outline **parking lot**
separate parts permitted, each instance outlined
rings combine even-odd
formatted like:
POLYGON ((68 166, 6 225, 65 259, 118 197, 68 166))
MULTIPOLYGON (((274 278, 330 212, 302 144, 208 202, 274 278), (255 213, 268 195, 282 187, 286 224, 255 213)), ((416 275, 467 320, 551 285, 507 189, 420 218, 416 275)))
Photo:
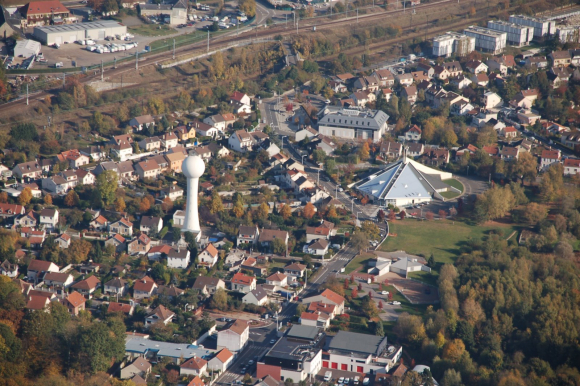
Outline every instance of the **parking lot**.
POLYGON ((414 280, 402 278, 402 277, 395 273, 390 272, 378 278, 381 281, 387 280, 389 284, 395 286, 403 296, 405 296, 412 304, 431 304, 439 302, 438 290, 436 288, 414 280))
POLYGON ((328 383, 340 384, 344 385, 353 386, 358 386, 362 385, 365 375, 359 373, 341 370, 335 369, 322 368, 319 372, 315 377, 318 382, 324 382, 325 373, 329 371, 332 373, 332 380, 327 382, 328 383), (358 382, 354 381, 357 376, 359 378, 358 382), (339 382, 340 378, 343 378, 343 382, 339 382), (348 382, 344 382, 347 380, 348 378, 348 382))

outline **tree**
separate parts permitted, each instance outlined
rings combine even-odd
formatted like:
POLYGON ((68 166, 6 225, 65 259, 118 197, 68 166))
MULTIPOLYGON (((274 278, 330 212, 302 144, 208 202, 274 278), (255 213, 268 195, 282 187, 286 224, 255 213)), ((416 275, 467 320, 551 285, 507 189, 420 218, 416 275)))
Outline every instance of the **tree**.
POLYGON ((337 218, 338 216, 335 206, 331 204, 328 210, 327 215, 328 218, 333 219, 337 218))
POLYGON ((244 215, 245 211, 243 207, 242 203, 236 202, 236 203, 233 208, 233 212, 236 217, 236 218, 240 218, 244 215))
POLYGON ((115 202, 115 210, 118 212, 124 212, 126 208, 126 205, 124 200, 122 197, 118 197, 116 201, 115 202))
POLYGON ((351 298, 356 299, 358 296, 358 290, 357 288, 353 288, 351 292, 351 298))
POLYGON ((161 205, 161 209, 166 213, 167 213, 172 210, 173 206, 173 202, 169 197, 165 197, 161 205))
POLYGON ((69 190, 69 191, 65 197, 64 202, 65 205, 69 207, 73 207, 78 205, 79 201, 79 197, 77 193, 73 190, 69 190))
POLYGON ((434 213, 431 211, 427 211, 425 215, 425 218, 429 221, 430 221, 434 220, 434 213))
POLYGON ((406 216, 406 212, 403 210, 399 212, 399 214, 400 220, 404 220, 406 216))
POLYGON ((0 192, 0 203, 7 203, 8 201, 8 196, 6 192, 0 192))
POLYGON ((447 218, 447 214, 445 210, 444 209, 440 209, 442 210, 439 210, 438 215, 439 213, 439 218, 443 220, 445 220, 447 218))
POLYGON ((21 123, 11 128, 9 135, 12 141, 16 141, 31 142, 35 141, 38 137, 38 133, 37 129, 35 125, 31 123, 21 123))
POLYGON ((378 304, 378 308, 382 310, 384 307, 384 305, 381 299, 378 304))
POLYGON ((223 311, 227 310, 228 304, 228 296, 225 290, 219 287, 213 295, 210 301, 210 307, 218 310, 223 311))
POLYGON ((46 194, 44 197, 44 204, 48 206, 51 206, 53 203, 52 196, 50 194, 46 194))
POLYGON ((433 252, 431 254, 428 260, 428 266, 433 269, 434 268, 435 268, 436 263, 433 252))
POLYGON ((280 214, 284 220, 288 220, 292 215, 292 211, 290 207, 288 205, 284 204, 283 204, 280 210, 280 214))
POLYGON ((359 150, 359 156, 361 160, 366 160, 369 158, 370 154, 370 148, 368 142, 364 142, 360 149, 359 150))
POLYGON ((351 239, 351 243, 353 247, 361 253, 367 249, 369 244, 369 239, 367 234, 361 230, 356 230, 351 239))
POLYGON ((542 205, 533 202, 531 203, 527 204, 524 210, 524 217, 529 224, 534 225, 543 220, 547 217, 548 213, 548 209, 546 206, 542 205))
POLYGON ((211 199, 209 207, 211 213, 214 214, 222 212, 224 208, 222 200, 217 190, 214 190, 212 193, 211 199))
POLYGON ((272 249, 273 253, 283 256, 287 255, 286 254, 286 246, 285 242, 281 239, 277 238, 273 240, 272 245, 272 249))
POLYGON ((518 158, 513 169, 513 174, 522 179, 522 183, 526 179, 530 181, 534 180, 537 174, 537 161, 535 156, 528 152, 521 152, 518 156, 518 158))
MULTIPOLYGON (((441 384, 447 386, 463 386, 463 384, 461 380, 461 373, 457 371, 454 369, 450 368, 445 371, 441 380, 441 384)), ((472 7, 473 12, 474 11, 475 7, 472 7)))
POLYGON ((313 204, 309 202, 305 205, 305 206, 303 210, 303 216, 308 219, 312 219, 312 218, 315 214, 315 209, 313 204))
POLYGON ((22 191, 20 195, 18 197, 18 201, 20 205, 25 206, 29 204, 33 196, 32 197, 32 192, 30 187, 25 187, 22 191))
POLYGON ((422 322, 421 317, 404 312, 400 315, 394 328, 393 332, 398 335, 400 339, 407 342, 411 345, 416 347, 421 344, 421 343, 426 336, 425 327, 422 322))
MULTIPOLYGON (((380 321, 375 323, 375 335, 378 336, 383 337, 385 334, 382 321, 380 321)), ((382 308, 381 306, 380 308, 382 308)))
POLYGON ((346 278, 344 282, 344 289, 348 289, 349 287, 349 283, 350 285, 348 278, 346 278))
POLYGON ((378 240, 380 237, 380 230, 376 224, 374 222, 370 221, 364 221, 361 227, 362 232, 364 232, 370 240, 378 240))
POLYGON ((458 339, 454 339, 454 340, 447 342, 443 348, 442 357, 451 361, 452 362, 457 362, 462 356, 465 351, 465 346, 462 340, 458 339))
POLYGON ((563 168, 562 164, 558 163, 550 166, 547 171, 543 175, 542 180, 540 184, 540 194, 544 201, 553 201, 561 196, 564 184, 563 183, 563 168))
POLYGON ((118 176, 116 172, 112 170, 108 170, 98 175, 96 182, 96 186, 101 198, 106 205, 110 205, 114 202, 116 198, 116 194, 118 186, 118 176))
POLYGON ((512 209, 515 204, 515 199, 509 186, 501 187, 496 186, 477 196, 475 207, 475 214, 478 221, 481 222, 492 220, 503 217, 512 209))

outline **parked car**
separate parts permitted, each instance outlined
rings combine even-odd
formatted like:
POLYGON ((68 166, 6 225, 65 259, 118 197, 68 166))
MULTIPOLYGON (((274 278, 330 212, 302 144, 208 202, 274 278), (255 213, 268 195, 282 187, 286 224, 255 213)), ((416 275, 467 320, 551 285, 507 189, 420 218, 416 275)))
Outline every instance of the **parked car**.
POLYGON ((381 294, 383 295, 387 295, 390 293, 387 291, 382 291, 381 294))
POLYGON ((340 377, 337 383, 340 385, 342 385, 344 381, 344 377, 340 377))
POLYGON ((397 301, 393 301, 393 305, 401 305, 401 302, 397 301))

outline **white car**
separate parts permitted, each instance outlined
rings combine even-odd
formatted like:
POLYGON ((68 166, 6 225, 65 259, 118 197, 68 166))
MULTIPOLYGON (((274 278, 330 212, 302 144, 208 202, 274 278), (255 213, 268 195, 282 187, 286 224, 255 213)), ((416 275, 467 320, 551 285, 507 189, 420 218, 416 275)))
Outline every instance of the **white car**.
POLYGON ((272 344, 276 343, 276 339, 272 339, 271 341, 270 339, 270 344, 272 344))
POLYGON ((340 377, 337 383, 340 385, 342 385, 344 381, 344 377, 340 377))
POLYGON ((393 303, 391 304, 396 305, 401 305, 401 302, 397 301, 393 301, 393 303))
POLYGON ((357 386, 359 384, 360 378, 361 377, 358 376, 354 377, 353 382, 355 386, 357 386))
POLYGON ((387 295, 390 293, 387 291, 382 291, 381 294, 383 295, 387 295))
POLYGON ((344 384, 347 385, 351 384, 350 383, 350 378, 345 378, 344 380, 344 384))

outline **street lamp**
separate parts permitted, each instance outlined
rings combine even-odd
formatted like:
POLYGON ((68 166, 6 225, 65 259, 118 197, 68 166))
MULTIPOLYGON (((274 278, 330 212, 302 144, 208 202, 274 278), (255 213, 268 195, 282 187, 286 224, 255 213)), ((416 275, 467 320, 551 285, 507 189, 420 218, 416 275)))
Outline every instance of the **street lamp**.
POLYGON ((357 211, 357 215, 356 218, 358 222, 358 216, 360 213, 364 213, 361 211, 357 211))
POLYGON ((304 157, 308 156, 307 155, 303 155, 301 156, 302 158, 302 163, 304 166, 304 157))

